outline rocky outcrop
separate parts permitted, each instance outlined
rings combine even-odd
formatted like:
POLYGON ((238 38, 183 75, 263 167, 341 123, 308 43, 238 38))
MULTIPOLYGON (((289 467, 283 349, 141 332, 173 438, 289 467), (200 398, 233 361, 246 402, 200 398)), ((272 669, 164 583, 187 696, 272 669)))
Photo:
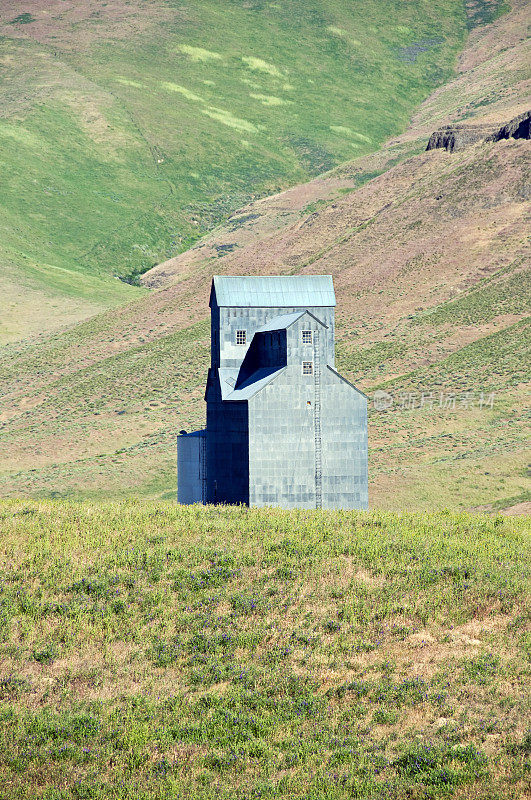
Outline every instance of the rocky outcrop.
POLYGON ((513 138, 518 139, 530 139, 530 132, 531 110, 517 116, 500 128, 493 125, 450 125, 434 132, 430 137, 426 151, 442 148, 450 152, 461 150, 479 142, 495 142, 505 139, 513 138))
POLYGON ((487 141, 499 141, 503 139, 515 138, 516 139, 525 139, 529 140, 531 137, 530 133, 531 111, 527 111, 519 115, 503 126, 494 134, 487 138, 487 141))
POLYGON ((473 126, 466 126, 452 125, 434 132, 430 137, 426 150, 430 150, 442 148, 450 152, 461 150, 480 141, 484 141, 486 136, 492 132, 492 126, 481 125, 473 126))

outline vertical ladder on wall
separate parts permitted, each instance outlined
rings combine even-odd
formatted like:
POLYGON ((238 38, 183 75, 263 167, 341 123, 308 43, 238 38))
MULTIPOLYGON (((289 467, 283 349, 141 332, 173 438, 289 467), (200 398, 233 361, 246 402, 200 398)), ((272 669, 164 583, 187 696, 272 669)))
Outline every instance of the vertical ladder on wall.
POLYGON ((322 452, 321 429, 321 369, 320 360, 319 331, 314 331, 313 339, 314 343, 314 424, 315 450, 315 505, 318 509, 322 508, 322 452))

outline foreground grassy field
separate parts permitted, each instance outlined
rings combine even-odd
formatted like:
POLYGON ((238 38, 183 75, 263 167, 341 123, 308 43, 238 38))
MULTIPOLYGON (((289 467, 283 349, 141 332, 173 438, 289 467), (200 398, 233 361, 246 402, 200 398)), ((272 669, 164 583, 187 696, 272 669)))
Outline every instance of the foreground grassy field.
POLYGON ((12 500, 1 502, 0 661, 0 797, 5 798, 307 798, 522 798, 529 788, 526 683, 529 665, 526 608, 529 596, 527 520, 457 514, 326 513, 191 507, 135 501, 102 504, 12 500))

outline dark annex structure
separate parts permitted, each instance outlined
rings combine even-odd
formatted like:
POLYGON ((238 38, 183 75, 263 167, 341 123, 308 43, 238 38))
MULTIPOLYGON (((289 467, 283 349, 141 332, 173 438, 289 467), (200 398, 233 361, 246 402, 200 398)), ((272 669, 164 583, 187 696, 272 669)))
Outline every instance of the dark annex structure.
POLYGON ((180 503, 221 503, 290 508, 324 508, 363 509, 368 507, 367 436, 367 398, 335 370, 334 337, 335 296, 331 276, 292 276, 258 277, 215 276, 213 280, 210 299, 211 317, 211 362, 206 387, 207 419, 206 430, 178 436, 178 498, 180 503))

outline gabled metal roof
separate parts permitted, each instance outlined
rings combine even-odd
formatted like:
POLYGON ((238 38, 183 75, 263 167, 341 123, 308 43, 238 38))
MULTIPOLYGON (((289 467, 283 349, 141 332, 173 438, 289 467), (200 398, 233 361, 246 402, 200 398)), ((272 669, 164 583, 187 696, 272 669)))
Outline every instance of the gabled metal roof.
POLYGON ((222 400, 226 400, 233 391, 236 384, 239 372, 239 368, 219 368, 218 373, 222 397, 222 400))
POLYGON ((284 371, 287 367, 279 368, 261 368, 255 371, 239 388, 235 389, 231 386, 233 376, 238 374, 238 371, 222 369, 218 369, 223 401, 247 401, 284 371))
POLYGON ((257 329, 256 333, 281 330, 287 328, 304 315, 308 315, 324 327, 329 327, 325 324, 309 311, 301 311, 299 312, 295 312, 291 314, 280 315, 273 318, 267 323, 257 329))
POLYGON ((297 275, 295 276, 267 276, 263 277, 245 276, 214 276, 211 290, 210 305, 212 305, 214 294, 218 307, 285 307, 290 308, 331 307, 336 305, 332 275, 297 275))

